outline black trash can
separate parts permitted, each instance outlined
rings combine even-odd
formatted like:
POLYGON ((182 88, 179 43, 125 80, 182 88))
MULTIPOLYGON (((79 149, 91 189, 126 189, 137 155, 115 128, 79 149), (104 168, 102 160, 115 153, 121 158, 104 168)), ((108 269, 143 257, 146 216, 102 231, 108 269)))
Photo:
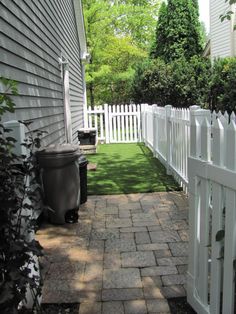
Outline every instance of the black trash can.
POLYGON ((79 162, 80 180, 80 204, 84 204, 87 200, 87 169, 88 161, 85 156, 86 155, 80 155, 78 160, 79 162))
POLYGON ((79 156, 79 147, 71 144, 64 144, 60 145, 54 145, 41 149, 37 154, 37 156, 42 173, 42 179, 46 205, 50 208, 48 211, 48 216, 51 223, 59 224, 63 224, 67 222, 76 222, 78 219, 78 210, 80 202, 80 177, 78 161, 79 156))
POLYGON ((96 128, 89 128, 87 129, 83 128, 78 130, 78 139, 80 143, 80 145, 96 145, 96 135, 97 131, 96 128))

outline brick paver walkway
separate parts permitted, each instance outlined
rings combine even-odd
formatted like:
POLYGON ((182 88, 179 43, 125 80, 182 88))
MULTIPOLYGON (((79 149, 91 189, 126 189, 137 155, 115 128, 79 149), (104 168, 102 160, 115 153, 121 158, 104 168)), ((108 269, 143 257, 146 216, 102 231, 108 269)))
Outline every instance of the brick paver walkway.
POLYGON ((127 314, 170 313, 166 298, 171 297, 182 296, 186 295, 185 286, 186 281, 188 234, 188 215, 187 200, 182 192, 171 192, 167 193, 156 193, 89 197, 88 202, 81 207, 79 214, 79 223, 61 226, 46 226, 37 233, 37 238, 45 249, 44 266, 44 274, 43 303, 81 303, 79 314, 127 314))

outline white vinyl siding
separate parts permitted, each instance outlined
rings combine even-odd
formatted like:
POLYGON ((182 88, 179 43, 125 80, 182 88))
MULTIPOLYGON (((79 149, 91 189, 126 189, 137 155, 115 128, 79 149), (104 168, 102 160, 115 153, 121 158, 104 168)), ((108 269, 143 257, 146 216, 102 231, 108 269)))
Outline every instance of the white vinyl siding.
MULTIPOLYGON (((231 9, 228 3, 222 0, 210 0, 210 23, 211 45, 211 56, 212 60, 219 57, 223 58, 224 57, 234 56, 233 48, 232 31, 232 21, 225 20, 221 23, 220 15, 224 14, 231 9)), ((235 39, 236 34, 233 34, 235 39)))
POLYGON ((73 0, 2 0, 0 4, 0 9, 2 18, 0 22, 0 67, 1 75, 8 78, 18 80, 18 84, 19 96, 13 97, 15 103, 17 108, 16 112, 5 116, 5 120, 15 119, 20 120, 33 120, 32 129, 45 129, 48 133, 44 138, 44 144, 61 143, 65 141, 63 98, 63 89, 61 73, 61 67, 57 59, 62 56, 67 59, 69 63, 70 81, 70 96, 72 123, 72 131, 74 142, 77 142, 77 129, 83 126, 83 89, 82 66, 80 58, 80 50, 74 9, 73 0))

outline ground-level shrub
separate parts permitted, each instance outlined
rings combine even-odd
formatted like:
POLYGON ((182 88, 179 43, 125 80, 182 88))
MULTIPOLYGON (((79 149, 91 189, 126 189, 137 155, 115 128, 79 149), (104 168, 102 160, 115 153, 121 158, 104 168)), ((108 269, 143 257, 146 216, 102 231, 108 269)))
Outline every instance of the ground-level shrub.
POLYGON ((184 58, 174 61, 171 63, 167 64, 162 60, 158 59, 150 60, 138 66, 133 84, 133 98, 134 102, 139 103, 145 102, 150 104, 154 103, 163 106, 168 104, 177 107, 188 107, 192 105, 198 105, 203 107, 207 106, 209 97, 210 69, 211 68, 210 61, 201 57, 194 56, 188 61, 184 58))

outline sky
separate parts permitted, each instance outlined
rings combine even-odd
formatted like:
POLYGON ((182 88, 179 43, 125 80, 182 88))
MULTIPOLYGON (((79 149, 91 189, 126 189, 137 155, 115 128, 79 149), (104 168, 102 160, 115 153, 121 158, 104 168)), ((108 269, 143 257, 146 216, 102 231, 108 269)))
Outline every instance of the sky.
POLYGON ((203 21, 205 24, 207 32, 209 32, 210 25, 209 20, 209 0, 198 0, 199 4, 200 17, 200 21, 203 21))

